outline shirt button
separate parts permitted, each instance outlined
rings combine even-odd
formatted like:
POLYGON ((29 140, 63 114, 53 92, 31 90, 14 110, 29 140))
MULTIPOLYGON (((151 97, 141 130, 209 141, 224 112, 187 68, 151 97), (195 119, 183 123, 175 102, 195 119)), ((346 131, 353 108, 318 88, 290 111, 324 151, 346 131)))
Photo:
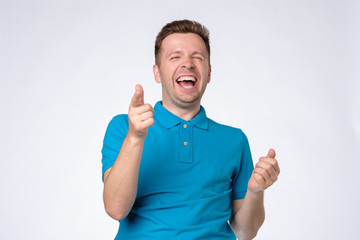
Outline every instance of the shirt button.
POLYGON ((187 124, 183 124, 183 128, 187 128, 187 124))
POLYGON ((187 146, 189 144, 185 141, 183 144, 185 145, 183 146, 187 146))

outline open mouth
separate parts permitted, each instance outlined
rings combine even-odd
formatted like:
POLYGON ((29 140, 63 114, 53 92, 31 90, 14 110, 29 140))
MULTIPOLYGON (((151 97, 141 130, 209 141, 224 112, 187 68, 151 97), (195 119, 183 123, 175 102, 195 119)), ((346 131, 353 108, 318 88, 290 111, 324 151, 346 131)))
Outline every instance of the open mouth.
POLYGON ((186 89, 189 89, 194 87, 195 86, 197 81, 196 77, 192 76, 180 76, 176 81, 180 86, 186 89))

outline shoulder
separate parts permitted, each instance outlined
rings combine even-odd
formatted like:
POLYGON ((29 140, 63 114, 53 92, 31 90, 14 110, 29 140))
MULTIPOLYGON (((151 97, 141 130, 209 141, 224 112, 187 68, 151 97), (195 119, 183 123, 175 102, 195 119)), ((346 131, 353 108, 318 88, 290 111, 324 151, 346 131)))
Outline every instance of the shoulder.
POLYGON ((113 117, 109 123, 107 128, 107 132, 120 132, 127 131, 128 129, 128 115, 126 114, 121 114, 113 117))
POLYGON ((125 124, 127 125, 128 123, 128 115, 126 114, 121 114, 114 116, 111 120, 109 124, 110 127, 110 125, 116 127, 117 127, 121 126, 125 124))
POLYGON ((212 131, 222 132, 222 133, 243 138, 246 137, 245 133, 239 128, 219 123, 209 118, 209 130, 212 131))
POLYGON ((240 128, 234 127, 227 125, 221 124, 211 119, 209 119, 209 127, 208 129, 210 134, 218 139, 222 139, 221 141, 225 144, 230 146, 234 146, 236 148, 241 148, 249 143, 247 137, 244 132, 240 128))

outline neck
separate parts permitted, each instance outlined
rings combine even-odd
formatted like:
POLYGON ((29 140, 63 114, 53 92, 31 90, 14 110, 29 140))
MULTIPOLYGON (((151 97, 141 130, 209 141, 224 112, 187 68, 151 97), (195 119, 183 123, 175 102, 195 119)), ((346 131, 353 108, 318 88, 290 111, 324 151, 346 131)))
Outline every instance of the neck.
POLYGON ((176 106, 163 101, 162 103, 163 107, 178 117, 186 121, 193 119, 200 111, 200 103, 192 105, 188 107, 178 107, 176 106))

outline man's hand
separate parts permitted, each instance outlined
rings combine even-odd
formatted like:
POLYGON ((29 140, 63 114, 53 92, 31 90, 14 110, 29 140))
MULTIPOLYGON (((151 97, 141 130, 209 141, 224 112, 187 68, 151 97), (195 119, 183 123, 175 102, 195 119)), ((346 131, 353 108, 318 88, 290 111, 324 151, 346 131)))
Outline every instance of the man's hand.
POLYGON ((123 142, 117 158, 113 166, 104 172, 104 191, 103 195, 105 208, 106 211, 113 219, 120 220, 126 217, 129 213, 136 199, 140 163, 143 149, 144 141, 148 131, 148 127, 154 124, 153 116, 154 112, 152 106, 148 104, 144 104, 144 93, 143 89, 140 85, 136 85, 134 94, 130 103, 128 116, 129 122, 129 130, 123 142))
POLYGON ((154 111, 153 107, 149 104, 144 104, 144 93, 143 89, 141 85, 136 85, 135 92, 133 96, 130 104, 128 116, 129 120, 129 133, 128 131, 129 136, 138 138, 145 139, 148 131, 148 127, 152 126, 154 123, 153 115, 154 111))
POLYGON ((278 178, 278 176, 280 172, 279 166, 277 161, 275 158, 276 154, 274 150, 270 149, 266 157, 261 157, 256 165, 248 183, 248 190, 252 192, 258 192, 263 191, 273 184, 278 178))
POLYGON ((256 164, 248 183, 248 190, 244 199, 234 200, 232 202, 232 215, 230 221, 230 225, 238 239, 253 239, 264 222, 265 212, 263 202, 264 191, 276 181, 280 172, 279 166, 277 161, 275 158, 276 155, 274 149, 269 149, 267 156, 260 158, 258 163, 256 164))

